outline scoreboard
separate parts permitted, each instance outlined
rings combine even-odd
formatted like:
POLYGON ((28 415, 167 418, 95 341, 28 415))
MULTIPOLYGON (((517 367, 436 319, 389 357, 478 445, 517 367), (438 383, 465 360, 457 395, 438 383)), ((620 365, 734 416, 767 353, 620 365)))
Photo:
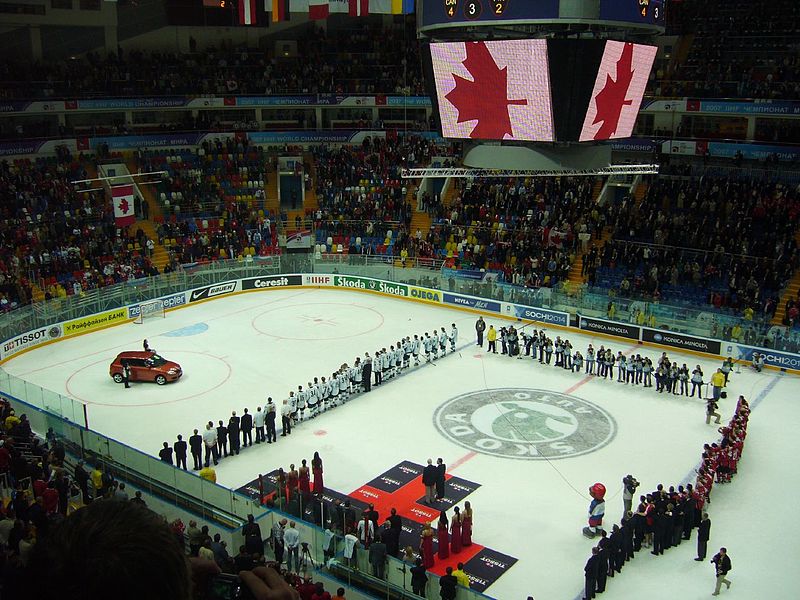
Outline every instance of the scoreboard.
POLYGON ((665 23, 665 8, 666 0, 601 0, 600 15, 600 20, 619 21, 664 27, 665 23))
POLYGON ((558 18, 559 10, 559 0, 424 0, 419 2, 421 15, 420 26, 421 30, 427 27, 466 26, 475 24, 488 25, 512 21, 553 20, 558 18))
POLYGON ((630 26, 650 29, 663 28, 665 24, 665 13, 667 0, 598 0, 583 2, 552 0, 418 0, 418 27, 421 32, 460 27, 490 27, 494 25, 515 25, 530 22, 543 21, 555 24, 602 22, 622 23, 630 26))

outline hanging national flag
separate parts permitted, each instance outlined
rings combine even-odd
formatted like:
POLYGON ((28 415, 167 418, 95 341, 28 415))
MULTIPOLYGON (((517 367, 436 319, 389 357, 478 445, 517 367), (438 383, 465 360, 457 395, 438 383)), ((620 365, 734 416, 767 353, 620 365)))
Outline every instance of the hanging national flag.
POLYGON ((329 0, 309 0, 309 19, 316 20, 324 19, 328 18, 330 11, 329 0))
POLYGON ((329 0, 329 12, 332 14, 337 13, 348 14, 350 9, 350 0, 329 0))
POLYGON ((133 224, 136 219, 134 211, 134 185, 121 185, 111 187, 112 195, 112 200, 114 207, 115 224, 119 227, 126 227, 133 224))
POLYGON ((414 0, 370 0, 369 8, 371 13, 384 14, 409 14, 414 12, 414 0))
POLYGON ((369 13, 369 0, 349 0, 349 15, 354 17, 359 16, 367 16, 369 13))
POLYGON ((256 9, 256 0, 238 0, 239 25, 253 25, 257 24, 256 9))
POLYGON ((289 0, 271 0, 271 4, 272 22, 278 22, 288 20, 290 17, 289 0))

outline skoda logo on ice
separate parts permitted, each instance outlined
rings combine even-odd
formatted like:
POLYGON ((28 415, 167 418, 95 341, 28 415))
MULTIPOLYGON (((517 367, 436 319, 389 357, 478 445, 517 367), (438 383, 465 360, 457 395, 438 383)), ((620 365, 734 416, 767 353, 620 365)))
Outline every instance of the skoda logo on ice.
POLYGON ((613 417, 597 405, 573 396, 551 391, 525 388, 498 388, 467 393, 448 400, 437 409, 434 415, 434 424, 441 433, 452 441, 472 451, 507 458, 534 460, 566 458, 590 453, 608 444, 615 436, 617 427, 613 417))

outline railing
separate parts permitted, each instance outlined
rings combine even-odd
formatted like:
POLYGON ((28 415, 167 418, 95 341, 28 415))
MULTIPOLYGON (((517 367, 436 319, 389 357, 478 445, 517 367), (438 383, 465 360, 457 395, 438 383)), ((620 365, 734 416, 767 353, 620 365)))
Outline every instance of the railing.
MULTIPOLYGON (((83 296, 48 301, 0 315, 0 334, 5 340, 29 330, 127 305, 229 280, 282 273, 335 273, 361 275, 535 307, 549 308, 592 316, 605 316, 608 294, 594 294, 582 289, 530 289, 496 282, 461 279, 443 271, 438 261, 409 260, 404 263, 392 257, 340 256, 317 258, 309 254, 294 254, 249 261, 221 261, 209 264, 186 265, 178 272, 112 286, 93 291, 83 296)), ((232 519, 245 520, 248 514, 255 515, 265 533, 282 513, 261 507, 258 500, 209 482, 90 429, 82 403, 6 373, 0 369, 0 393, 9 398, 18 413, 26 412, 35 431, 44 432, 51 428, 76 454, 109 465, 119 478, 133 482, 138 487, 157 491, 166 500, 178 506, 187 506, 187 498, 203 518, 230 526, 232 519)), ((396 559, 389 559, 386 581, 369 576, 366 553, 359 550, 354 561, 343 565, 341 538, 335 537, 336 555, 330 569, 348 581, 357 581, 388 597, 411 596, 409 579, 404 571, 409 566, 396 559)), ((616 297, 617 315, 623 320, 637 308, 657 316, 657 322, 673 330, 710 337, 719 315, 693 309, 633 301, 616 297)), ((324 550, 328 536, 317 525, 300 520, 301 509, 293 517, 315 563, 321 565, 331 558, 324 550)), ((458 600, 486 598, 477 592, 460 587, 458 600)), ((429 573, 428 598, 439 597, 436 577, 429 573)), ((749 323, 732 317, 730 323, 749 323)))

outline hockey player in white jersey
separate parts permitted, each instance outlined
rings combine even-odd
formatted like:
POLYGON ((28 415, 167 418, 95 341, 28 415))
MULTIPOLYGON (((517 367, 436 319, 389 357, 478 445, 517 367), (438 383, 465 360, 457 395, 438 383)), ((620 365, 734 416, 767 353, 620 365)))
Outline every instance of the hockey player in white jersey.
POLYGON ((431 352, 433 361, 438 359, 438 350, 439 346, 438 341, 438 336, 436 330, 434 330, 431 335, 431 352))
POLYGON ((317 390, 316 386, 312 382, 308 382, 306 390, 306 401, 310 419, 315 418, 317 411, 317 405, 318 401, 316 396, 317 390))
POLYGON ((298 420, 301 422, 304 420, 304 415, 306 407, 307 395, 306 391, 304 391, 302 386, 298 386, 298 390, 296 395, 297 401, 297 405, 299 416, 298 420))
POLYGON ((422 342, 424 350, 425 356, 425 362, 431 362, 432 341, 428 333, 426 331, 423 338, 422 337, 422 342))
POLYGON ((363 391, 362 383, 363 375, 363 366, 360 360, 360 357, 356 357, 354 365, 351 369, 351 376, 353 383, 353 387, 355 394, 363 391))
POLYGON ((339 388, 338 373, 334 372, 331 376, 329 380, 330 389, 330 393, 328 407, 331 408, 338 406, 339 388))
POLYGON ((419 361, 420 347, 421 343, 418 335, 415 333, 412 343, 411 341, 412 347, 412 352, 414 360, 414 364, 415 366, 419 365, 419 361))
POLYGON ((323 376, 320 381, 319 386, 319 411, 324 412, 328 409, 329 393, 329 386, 327 382, 325 377, 323 376))
POLYGON ((288 404, 291 410, 290 415, 293 421, 297 423, 297 399, 293 391, 289 391, 288 404))
POLYGON ((440 331, 438 335, 439 348, 442 356, 445 356, 446 352, 446 345, 448 337, 444 327, 441 327, 440 331))
POLYGON ((458 336, 458 331, 454 322, 451 326, 451 329, 449 337, 450 345, 451 349, 451 353, 455 353, 456 344, 458 336))
POLYGON ((412 352, 413 346, 410 336, 403 339, 403 368, 405 369, 409 368, 410 364, 410 360, 412 352))
POLYGON ((347 401, 349 397, 349 388, 350 384, 349 375, 349 369, 346 363, 340 371, 339 376, 339 400, 340 404, 341 404, 347 401))

